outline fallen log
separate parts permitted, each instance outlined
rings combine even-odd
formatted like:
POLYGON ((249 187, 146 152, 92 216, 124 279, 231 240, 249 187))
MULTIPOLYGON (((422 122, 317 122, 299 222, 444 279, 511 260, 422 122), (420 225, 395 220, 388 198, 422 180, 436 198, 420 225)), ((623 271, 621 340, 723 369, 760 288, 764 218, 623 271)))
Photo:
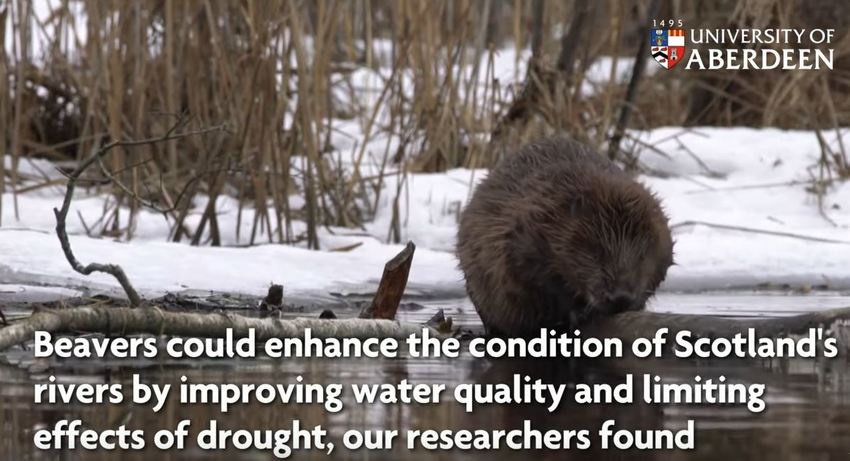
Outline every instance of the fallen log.
POLYGON ((821 327, 829 330, 838 340, 839 348, 846 352, 850 352, 850 307, 819 311, 788 317, 752 319, 738 319, 699 315, 674 314, 643 311, 627 312, 601 319, 591 327, 589 332, 598 337, 616 337, 629 342, 641 337, 652 337, 659 328, 669 328, 669 338, 683 330, 689 330, 694 336, 710 338, 731 337, 737 334, 746 334, 748 329, 753 328, 760 337, 778 337, 807 334, 809 329, 821 327))
MULTIPOLYGON (((139 309, 98 306, 67 309, 37 309, 30 317, 0 329, 0 351, 31 340, 35 331, 47 331, 53 333, 95 333, 119 335, 146 334, 194 337, 224 337, 228 328, 232 328, 235 337, 246 337, 249 327, 254 329, 257 340, 303 336, 304 328, 310 328, 314 337, 327 338, 392 338, 403 339, 412 334, 421 332, 424 326, 382 319, 338 319, 302 318, 288 319, 248 317, 233 313, 201 313, 169 312, 156 307, 139 309)), ((624 313, 600 319, 583 332, 584 336, 591 334, 597 337, 616 337, 628 342, 641 337, 653 337, 658 329, 668 327, 670 337, 683 330, 689 330, 697 337, 729 337, 753 327, 761 338, 806 334, 809 328, 826 327, 838 340, 839 348, 845 353, 850 352, 850 307, 822 311, 790 317, 748 320, 740 320, 700 315, 667 314, 642 311, 624 313)), ((432 329, 434 336, 439 334, 432 329)))
POLYGON ((326 338, 394 338, 402 340, 415 333, 421 333, 424 326, 379 319, 333 319, 303 318, 287 319, 250 317, 231 313, 199 313, 169 312, 156 307, 141 309, 99 306, 68 309, 37 309, 29 318, 0 329, 0 351, 32 340, 36 331, 45 331, 53 333, 96 333, 118 335, 141 334, 166 335, 193 337, 224 337, 228 328, 232 329, 234 337, 246 337, 249 329, 253 328, 257 340, 276 338, 303 337, 304 330, 309 327, 313 337, 326 338))

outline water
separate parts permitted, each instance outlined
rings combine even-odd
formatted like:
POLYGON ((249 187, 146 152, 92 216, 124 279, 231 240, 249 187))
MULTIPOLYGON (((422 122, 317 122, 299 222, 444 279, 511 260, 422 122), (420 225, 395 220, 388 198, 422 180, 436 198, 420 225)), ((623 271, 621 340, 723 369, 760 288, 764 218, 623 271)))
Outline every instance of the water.
MULTIPOLYGON (((31 360, 29 353, 13 349, 0 364, 1 460, 141 460, 155 457, 160 460, 226 459, 231 460, 274 460, 269 451, 202 452, 191 448, 179 453, 151 449, 141 452, 40 452, 32 446, 33 430, 63 419, 82 418, 88 427, 101 430, 125 424, 132 429, 143 428, 150 438, 157 429, 172 428, 182 419, 192 419, 192 435, 216 418, 224 428, 269 429, 290 428, 292 419, 300 419, 302 427, 324 426, 336 446, 332 458, 381 460, 414 459, 454 459, 462 454, 467 459, 584 459, 702 459, 811 460, 850 459, 850 373, 846 357, 825 361, 788 360, 776 361, 590 360, 567 362, 524 360, 482 360, 464 356, 458 359, 310 360, 271 359, 188 362, 161 360, 155 362, 62 360, 48 363, 31 360), (470 414, 447 396, 438 403, 423 405, 356 405, 349 393, 343 394, 344 411, 329 415, 321 405, 238 404, 223 416, 216 406, 181 406, 172 398, 158 414, 146 407, 127 404, 96 406, 73 405, 33 406, 33 383, 42 382, 49 373, 63 381, 96 383, 129 382, 133 373, 142 373, 146 382, 178 384, 184 375, 192 382, 229 383, 293 383, 299 374, 307 383, 396 383, 405 378, 411 382, 446 383, 449 389, 458 384, 510 382, 515 372, 553 383, 619 383, 627 373, 660 375, 665 382, 689 382, 696 374, 707 378, 725 375, 731 383, 767 383, 767 411, 754 415, 741 406, 669 405, 592 405, 564 404, 552 414, 542 405, 484 405, 470 414), (521 428, 526 419, 538 430, 591 429, 589 450, 514 452, 508 450, 475 452, 407 450, 403 438, 392 451, 345 451, 341 436, 349 429, 464 429, 507 430, 521 428), (696 451, 601 451, 595 432, 604 421, 614 419, 618 428, 680 430, 691 420, 696 420, 696 451)), ((653 302, 652 310, 740 317, 790 315, 816 309, 850 306, 850 296, 838 293, 791 294, 750 292, 717 294, 663 294, 653 302)), ((398 315, 404 321, 424 322, 440 308, 461 327, 480 331, 480 323, 466 299, 406 303, 398 315)), ((321 452, 298 452, 290 459, 329 459, 321 452)), ((342 315, 352 315, 356 308, 342 309, 342 315)))

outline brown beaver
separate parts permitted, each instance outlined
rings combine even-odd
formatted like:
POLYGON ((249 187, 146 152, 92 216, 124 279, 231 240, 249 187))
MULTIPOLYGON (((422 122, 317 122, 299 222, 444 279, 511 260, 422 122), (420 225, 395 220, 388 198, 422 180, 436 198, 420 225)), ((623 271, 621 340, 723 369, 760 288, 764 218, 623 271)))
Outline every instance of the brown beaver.
POLYGON ((543 327, 562 329, 579 327, 599 315, 642 309, 664 278, 673 258, 673 244, 666 217, 656 197, 612 163, 590 148, 571 140, 558 137, 543 139, 526 146, 503 160, 476 189, 461 218, 458 235, 457 252, 466 281, 467 291, 490 335, 533 336, 543 327))

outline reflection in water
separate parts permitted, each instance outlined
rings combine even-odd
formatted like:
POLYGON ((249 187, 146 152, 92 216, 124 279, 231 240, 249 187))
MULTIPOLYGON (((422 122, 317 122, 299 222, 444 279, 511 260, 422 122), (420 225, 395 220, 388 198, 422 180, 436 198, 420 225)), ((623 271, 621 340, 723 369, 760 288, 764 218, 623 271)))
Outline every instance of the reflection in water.
MULTIPOLYGON (((407 451, 405 438, 396 439, 394 451, 347 451, 342 445, 342 435, 349 429, 438 429, 510 430, 522 428, 526 419, 538 430, 590 429, 590 450, 536 451, 531 455, 540 459, 797 459, 850 459, 850 374, 846 357, 820 362, 800 360, 765 361, 599 360, 554 361, 536 360, 419 359, 274 360, 270 359, 194 362, 157 361, 148 362, 109 360, 96 362, 65 360, 47 364, 31 360, 29 353, 18 350, 7 354, 8 364, 0 365, 0 412, 3 435, 0 439, 0 460, 132 460, 157 459, 162 461, 198 459, 267 460, 275 458, 267 451, 202 452, 194 447, 193 437, 214 418, 222 429, 290 429, 293 419, 300 419, 302 427, 324 426, 336 447, 332 459, 455 459, 458 451, 407 451), (350 391, 343 393, 344 411, 328 415, 323 405, 236 404, 225 415, 214 405, 179 405, 177 398, 170 398, 158 414, 147 407, 128 404, 95 406, 73 405, 33 405, 33 385, 54 373, 63 382, 124 383, 126 393, 133 373, 141 373, 144 382, 179 384, 183 375, 191 382, 228 383, 294 383, 299 375, 307 383, 397 383, 405 378, 412 383, 446 383, 448 389, 439 403, 422 405, 357 405, 350 391), (757 414, 749 413, 744 405, 582 405, 571 403, 575 382, 620 384, 628 372, 636 376, 635 396, 641 396, 640 374, 659 374, 665 382, 692 382, 695 374, 706 378, 724 376, 732 383, 767 383, 767 411, 757 414), (57 420, 82 418, 87 428, 102 430, 126 424, 129 429, 145 429, 149 444, 156 429, 174 428, 181 419, 192 419, 189 448, 182 452, 161 452, 153 447, 141 452, 40 452, 32 447, 33 430, 52 426, 57 420), (545 405, 480 405, 471 414, 451 399, 450 390, 459 383, 510 383, 516 373, 546 382, 569 384, 567 394, 556 412, 548 412, 545 405), (601 451, 596 431, 607 420, 616 420, 616 428, 682 430, 691 419, 696 421, 696 451, 601 451)), ((436 302, 459 324, 474 328, 479 326, 468 305, 436 302)), ((498 452, 463 452, 465 459, 529 459, 529 454, 502 450, 498 452)), ((435 308, 431 305, 401 313, 405 320, 422 321, 433 315, 435 308)), ((329 459, 322 452, 297 452, 290 459, 329 459)), ((760 297, 747 306, 766 304, 767 297, 760 297)), ((703 302, 719 302, 712 296, 703 296, 703 302)))

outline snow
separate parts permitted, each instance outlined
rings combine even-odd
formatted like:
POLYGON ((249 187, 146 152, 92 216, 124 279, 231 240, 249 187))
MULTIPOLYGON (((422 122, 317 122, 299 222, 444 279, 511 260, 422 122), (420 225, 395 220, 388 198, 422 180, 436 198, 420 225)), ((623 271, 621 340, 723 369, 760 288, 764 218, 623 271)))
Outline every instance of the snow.
MULTIPOLYGON (((29 26, 30 36, 30 41, 27 45, 28 54, 32 62, 43 62, 45 53, 49 52, 51 39, 61 32, 64 38, 74 44, 69 49, 76 49, 76 44, 83 45, 87 36, 87 19, 84 12, 86 7, 80 2, 64 2, 60 0, 36 0, 34 1, 21 3, 21 7, 29 9, 31 13, 29 26), (63 9, 67 8, 72 25, 60 31, 57 27, 53 15, 54 11, 63 9)), ((18 20, 18 15, 24 12, 13 7, 6 18, 4 41, 6 53, 11 56, 21 57, 22 52, 18 38, 14 32, 13 26, 18 20)))
MULTIPOLYGON (((816 173, 820 149, 814 132, 743 128, 692 128, 670 127, 629 134, 662 152, 641 148, 640 162, 651 174, 638 178, 659 195, 675 229, 675 264, 661 290, 682 291, 752 287, 760 284, 825 285, 835 289, 850 289, 850 183, 835 184, 823 198, 822 208, 806 187, 816 173), (774 234, 789 234, 848 243, 830 243, 774 234)), ((476 184, 486 176, 486 170, 455 169, 440 174, 386 174, 373 219, 362 229, 319 229, 320 252, 299 247, 267 244, 246 248, 255 213, 245 206, 237 235, 238 202, 223 196, 216 201, 223 248, 168 242, 170 223, 158 213, 143 209, 135 216, 132 241, 99 237, 109 198, 92 189, 79 188, 69 214, 68 228, 77 257, 83 262, 112 262, 122 265, 137 288, 149 295, 188 288, 262 295, 271 282, 284 284, 288 293, 312 296, 373 290, 385 262, 403 247, 387 243, 396 199, 400 213, 401 241, 413 240, 418 246, 410 277, 410 288, 423 293, 462 294, 462 277, 453 254, 458 219, 476 184)), ((10 190, 3 191, 0 236, 0 285, 34 282, 75 289, 85 285, 113 291, 118 284, 108 275, 84 276, 73 272, 61 252, 54 231, 53 208, 61 204, 63 186, 55 185, 31 189, 17 196, 17 217, 10 190)), ((378 132, 365 136, 365 119, 333 120, 332 145, 346 174, 362 150, 361 174, 374 175, 381 171, 382 155, 394 152, 399 139, 378 132)), ((335 99, 371 113, 390 73, 392 43, 376 38, 372 46, 378 69, 358 68, 348 78, 356 99, 345 85, 334 86, 335 99)), ((530 52, 509 46, 493 53, 492 74, 488 73, 489 54, 481 56, 475 89, 481 97, 491 77, 498 80, 505 100, 523 78, 530 52)), ((589 66, 582 89, 584 95, 605 89, 612 75, 620 85, 628 80, 634 59, 601 57, 589 66)), ((21 158, 18 167, 21 188, 63 178, 49 161, 21 158)), ((198 195, 186 223, 190 229, 198 223, 208 198, 198 195)), ((53 0, 35 2, 35 16, 42 22, 59 3, 53 0)), ((31 50, 37 63, 44 38, 35 33, 31 50)), ((412 70, 400 71, 403 87, 412 92, 412 70)), ((378 127, 390 114, 386 104, 378 110, 378 127)), ((121 209, 120 228, 127 228, 130 213, 121 209)), ((85 41, 85 23, 75 23, 79 40, 85 41)), ((297 209, 304 204, 299 196, 290 197, 290 206, 297 209)), ((296 234, 306 229, 303 221, 292 222, 296 234)), ((261 230, 255 242, 268 242, 270 237, 261 230)), ((386 165, 387 173, 401 170, 404 165, 386 165)), ((837 147, 835 133, 826 133, 827 141, 837 147)), ((647 72, 658 71, 655 63, 648 63, 647 72)), ((2 157, 8 169, 11 165, 11 156, 2 157)), ((301 169, 302 157, 291 160, 301 169)), ((464 79, 474 77, 464 68, 464 79)))
POLYGON ((0 284, 0 295, 4 301, 9 302, 19 301, 28 302, 45 302, 82 296, 84 292, 63 287, 42 286, 27 284, 0 284))
MULTIPOLYGON (((584 75, 585 79, 582 83, 582 94, 586 96, 592 95, 612 84, 620 85, 627 84, 630 79, 635 59, 632 57, 619 57, 616 59, 610 56, 600 56, 588 67, 584 75), (612 80, 612 69, 614 79, 612 80)), ((645 68, 645 73, 648 77, 654 75, 661 67, 652 59, 648 59, 645 68)))
MULTIPOLYGON (((760 284, 825 285, 838 290, 850 288, 850 183, 838 183, 824 197, 822 217, 815 197, 805 189, 811 166, 816 164, 821 153, 813 132, 741 128, 663 128, 631 135, 656 146, 664 155, 644 148, 639 159, 651 170, 665 174, 638 178, 660 196, 674 228, 676 266, 671 268, 662 291, 685 291, 753 287, 760 284), (830 243, 780 235, 765 235, 763 231, 846 242, 830 243), (756 232, 716 227, 699 223, 747 228, 756 232)), ((297 247, 267 244, 247 248, 235 247, 236 200, 219 199, 224 248, 167 242, 168 228, 163 216, 144 210, 137 216, 134 238, 128 242, 86 236, 77 211, 91 228, 101 215, 106 198, 91 191, 80 190, 68 217, 73 247, 81 262, 112 262, 122 265, 138 289, 148 295, 190 288, 262 295, 271 282, 284 284, 288 294, 323 296, 334 292, 347 293, 373 290, 385 262, 403 247, 386 243, 396 193, 398 189, 403 241, 410 239, 418 245, 410 277, 411 288, 422 293, 462 293, 462 277, 452 252, 459 215, 475 184, 486 176, 486 170, 455 169, 441 174, 410 174, 400 189, 397 176, 387 176, 374 220, 366 225, 366 232, 338 228, 320 231, 321 252, 297 247), (330 251, 355 245, 360 245, 347 251, 330 251)), ((0 284, 36 280, 55 286, 115 288, 117 283, 107 275, 83 276, 72 271, 61 253, 53 228, 52 208, 61 204, 61 188, 40 188, 18 196, 20 219, 15 220, 11 192, 3 193, 3 226, 0 230, 0 284)), ((55 173, 48 163, 39 160, 37 169, 27 162, 20 164, 32 181, 41 181, 42 173, 54 178, 55 173)), ((244 209, 241 244, 249 233, 254 210, 244 209)), ((198 213, 205 205, 203 197, 194 204, 198 213)), ((294 222, 298 230, 304 223, 294 222)))
MULTIPOLYGON (((71 239, 72 247, 82 261, 107 257, 109 262, 121 265, 138 290, 151 295, 190 289, 258 294, 264 294, 272 282, 283 283, 288 295, 324 296, 332 292, 356 292, 364 286, 377 283, 385 263, 404 247, 397 245, 387 245, 365 238, 361 246, 348 252, 315 251, 284 245, 264 245, 245 248, 200 247, 157 241, 135 241, 127 243, 77 236, 71 239)), ((4 276, 20 280, 32 275, 50 284, 70 286, 92 285, 104 288, 117 286, 110 275, 97 274, 87 277, 71 271, 54 235, 31 231, 14 230, 3 232, 0 247, 4 266, 12 270, 4 276)), ((410 276, 411 286, 439 286, 443 289, 461 290, 459 275, 444 271, 456 263, 449 253, 418 249, 410 276)))

